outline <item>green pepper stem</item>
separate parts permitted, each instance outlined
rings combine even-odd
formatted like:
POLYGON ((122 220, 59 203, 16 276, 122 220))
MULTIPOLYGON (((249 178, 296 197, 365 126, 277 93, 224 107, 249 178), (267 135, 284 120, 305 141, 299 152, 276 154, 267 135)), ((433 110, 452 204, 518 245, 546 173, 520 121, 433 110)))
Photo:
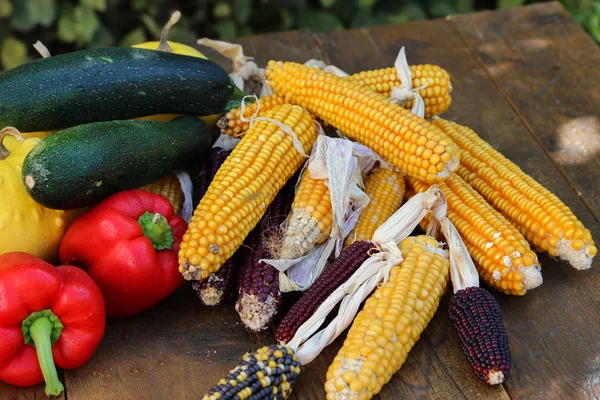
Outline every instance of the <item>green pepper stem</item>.
POLYGON ((55 364, 53 358, 52 351, 51 336, 54 328, 52 323, 48 317, 40 317, 33 322, 29 328, 29 332, 35 346, 38 359, 46 385, 45 392, 47 396, 58 396, 63 392, 64 388, 63 384, 59 381, 55 364))
POLYGON ((157 213, 155 214, 149 212, 145 212, 137 221, 141 225, 144 235, 149 238, 155 250, 160 250, 171 249, 174 242, 174 239, 172 233, 172 229, 169 225, 167 219, 162 215, 157 213))

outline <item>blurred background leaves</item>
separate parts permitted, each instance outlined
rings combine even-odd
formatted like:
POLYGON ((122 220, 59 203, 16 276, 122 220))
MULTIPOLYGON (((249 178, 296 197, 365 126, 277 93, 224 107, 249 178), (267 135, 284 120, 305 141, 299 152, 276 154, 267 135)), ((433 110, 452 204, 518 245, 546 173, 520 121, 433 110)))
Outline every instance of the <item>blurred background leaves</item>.
MULTIPOLYGON (((0 60, 2 69, 9 69, 30 59, 39 57, 31 45, 40 39, 54 53, 61 53, 84 48, 103 47, 119 45, 126 46, 158 38, 163 24, 174 10, 179 9, 184 16, 171 32, 169 39, 193 45, 196 39, 205 36, 224 40, 239 36, 301 28, 307 28, 315 32, 327 32, 348 28, 386 24, 395 24, 481 10, 521 6, 537 0, 290 0, 31 0, 0 0, 0 60)), ((600 0, 560 0, 574 17, 600 43, 600 0)))

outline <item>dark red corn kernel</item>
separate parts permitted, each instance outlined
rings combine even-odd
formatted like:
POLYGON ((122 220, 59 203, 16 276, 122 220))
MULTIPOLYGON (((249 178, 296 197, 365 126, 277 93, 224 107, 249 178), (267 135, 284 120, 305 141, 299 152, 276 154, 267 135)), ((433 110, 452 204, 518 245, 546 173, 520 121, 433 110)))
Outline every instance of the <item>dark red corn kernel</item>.
POLYGON ((326 300, 329 295, 348 280, 357 269, 369 258, 370 254, 377 252, 373 243, 369 241, 356 241, 343 251, 337 259, 332 264, 328 265, 317 279, 292 307, 282 320, 278 327, 275 337, 279 343, 287 343, 292 339, 299 327, 311 317, 322 303, 326 300))
POLYGON ((196 176, 194 180, 194 203, 197 205, 206 192, 218 170, 228 156, 231 152, 231 150, 224 150, 218 147, 213 147, 206 160, 202 165, 200 171, 196 176))
POLYGON ((239 264, 239 260, 235 253, 217 272, 213 273, 206 279, 202 281, 195 281, 192 283, 192 287, 202 302, 208 306, 215 306, 221 304, 230 298, 237 281, 237 272, 239 264))
POLYGON ((482 381, 491 385, 503 383, 508 378, 511 366, 511 360, 507 333, 502 321, 502 314, 496 299, 486 290, 479 287, 470 287, 459 291, 452 297, 449 309, 450 319, 458 334, 464 352, 476 376, 482 381))
POLYGON ((290 211, 293 200, 296 178, 291 178, 269 206, 265 214, 254 230, 249 234, 243 246, 245 255, 238 278, 238 298, 236 304, 236 309, 246 327, 255 332, 263 330, 269 327, 280 308, 283 295, 279 289, 279 272, 274 267, 260 261, 260 259, 271 259, 272 256, 265 246, 266 236, 275 231, 280 224, 286 219, 290 211))

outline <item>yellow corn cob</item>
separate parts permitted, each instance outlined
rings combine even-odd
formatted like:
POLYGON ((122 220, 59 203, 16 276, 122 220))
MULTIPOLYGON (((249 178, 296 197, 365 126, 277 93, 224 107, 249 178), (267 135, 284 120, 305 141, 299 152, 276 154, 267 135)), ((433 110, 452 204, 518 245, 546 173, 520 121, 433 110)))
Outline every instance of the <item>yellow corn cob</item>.
POLYGON ((462 125, 441 119, 437 119, 433 122, 452 137, 461 149, 463 164, 456 172, 475 189, 491 204, 516 226, 535 248, 567 261, 576 269, 586 269, 591 267, 592 260, 598 251, 590 233, 565 204, 557 197, 524 172, 516 165, 482 139, 472 130, 462 125))
POLYGON ((402 203, 406 185, 403 175, 399 172, 389 169, 379 168, 371 173, 365 181, 365 192, 370 199, 369 203, 361 213, 355 227, 346 238, 344 245, 346 247, 357 241, 371 241, 375 230, 393 214, 399 208, 402 203))
POLYGON ((327 372, 325 388, 328 400, 353 399, 369 399, 379 392, 382 388, 401 367, 410 351, 433 316, 447 285, 449 274, 449 264, 447 252, 441 249, 441 244, 429 236, 418 236, 405 239, 400 246, 404 260, 400 265, 392 268, 387 283, 377 289, 367 300, 364 307, 355 318, 342 347, 327 372))
POLYGON ((294 259, 303 255, 310 250, 317 244, 321 244, 330 236, 333 223, 333 213, 330 192, 323 179, 313 179, 308 168, 302 176, 295 195, 291 215, 286 230, 279 259, 294 259))
MULTIPOLYGON (((451 101, 450 93, 452 89, 448 72, 439 66, 425 64, 410 66, 413 88, 424 87, 418 91, 424 101, 426 118, 439 115, 449 108, 451 101)), ((385 68, 383 69, 360 72, 343 79, 365 86, 389 98, 392 87, 398 87, 402 84, 399 79, 395 68, 385 68)), ((249 123, 240 120, 241 107, 229 111, 218 123, 221 133, 237 137, 249 128, 249 123)), ((285 96, 274 94, 260 98, 260 112, 265 112, 276 105, 287 103, 285 96)), ((246 106, 244 116, 247 120, 256 112, 258 105, 254 103, 246 106)), ((411 109, 414 103, 412 100, 402 105, 407 109, 411 109)))
MULTIPOLYGON (((240 107, 231 110, 222 117, 217 124, 222 134, 226 134, 235 137, 239 136, 249 129, 249 122, 243 122, 240 118, 242 108, 240 107)), ((248 121, 255 114, 260 104, 260 113, 263 114, 278 105, 289 103, 288 102, 285 97, 278 94, 272 94, 259 99, 259 102, 252 103, 245 106, 244 116, 248 121)))
MULTIPOLYGON (((410 66, 412 77, 412 87, 417 88, 424 87, 417 91, 424 100, 425 108, 425 117, 428 118, 439 115, 448 109, 451 103, 451 98, 450 94, 452 89, 450 82, 450 77, 447 71, 436 65, 425 64, 410 66)), ((398 73, 394 67, 376 70, 364 71, 350 76, 345 79, 365 86, 387 97, 390 96, 392 88, 401 86, 402 82, 399 80, 398 73)), ((403 105, 406 109, 411 109, 413 105, 413 100, 403 105)))
POLYGON ((143 189, 161 195, 170 201, 174 208, 176 214, 180 214, 183 208, 184 200, 184 195, 179 180, 176 175, 171 175, 156 182, 141 188, 143 189))
POLYGON ((269 85, 278 93, 310 111, 326 122, 342 131, 351 138, 358 141, 374 150, 385 159, 398 167, 409 176, 430 183, 444 180, 459 164, 458 148, 447 135, 430 123, 373 91, 320 70, 295 63, 270 61, 266 70, 269 85))
MULTIPOLYGON (((518 295, 524 295, 527 291, 539 286, 542 282, 539 263, 536 254, 530 248, 529 244, 516 228, 491 206, 472 188, 456 174, 452 174, 447 180, 438 185, 446 196, 448 207, 448 217, 458 230, 467 248, 477 267, 479 274, 486 283, 507 294, 518 295)), ((428 189, 429 185, 410 179, 409 184, 418 194, 428 189)))
MULTIPOLYGON (((269 205, 286 182, 300 167, 305 159, 294 147, 292 136, 272 122, 262 120, 256 122, 235 148, 217 172, 206 193, 195 211, 182 242, 179 257, 180 271, 187 280, 204 280, 231 257, 251 230, 255 227, 269 205)), ((287 104, 276 107, 265 114, 265 118, 270 118, 290 127, 300 142, 305 153, 309 153, 316 139, 317 129, 313 118, 300 107, 287 104)))

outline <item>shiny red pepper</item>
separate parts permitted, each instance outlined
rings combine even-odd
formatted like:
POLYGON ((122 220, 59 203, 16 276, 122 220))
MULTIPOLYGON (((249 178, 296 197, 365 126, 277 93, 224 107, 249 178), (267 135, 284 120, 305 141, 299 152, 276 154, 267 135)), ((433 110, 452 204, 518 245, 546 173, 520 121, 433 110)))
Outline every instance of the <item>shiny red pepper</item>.
POLYGON ((174 213, 173 207, 169 201, 160 195, 142 190, 131 190, 117 193, 101 202, 75 220, 64 237, 60 250, 61 263, 74 265, 84 268, 100 288, 105 299, 107 316, 129 316, 145 311, 167 297, 184 281, 178 270, 178 253, 181 240, 187 228, 186 222, 174 213))
POLYGON ((0 255, 0 381, 19 386, 31 386, 46 381, 46 395, 51 396, 59 395, 64 389, 58 378, 55 364, 66 369, 76 368, 84 364, 92 355, 98 346, 104 334, 106 320, 103 298, 98 287, 85 272, 75 267, 69 266, 54 267, 46 262, 26 253, 13 252, 0 255))

